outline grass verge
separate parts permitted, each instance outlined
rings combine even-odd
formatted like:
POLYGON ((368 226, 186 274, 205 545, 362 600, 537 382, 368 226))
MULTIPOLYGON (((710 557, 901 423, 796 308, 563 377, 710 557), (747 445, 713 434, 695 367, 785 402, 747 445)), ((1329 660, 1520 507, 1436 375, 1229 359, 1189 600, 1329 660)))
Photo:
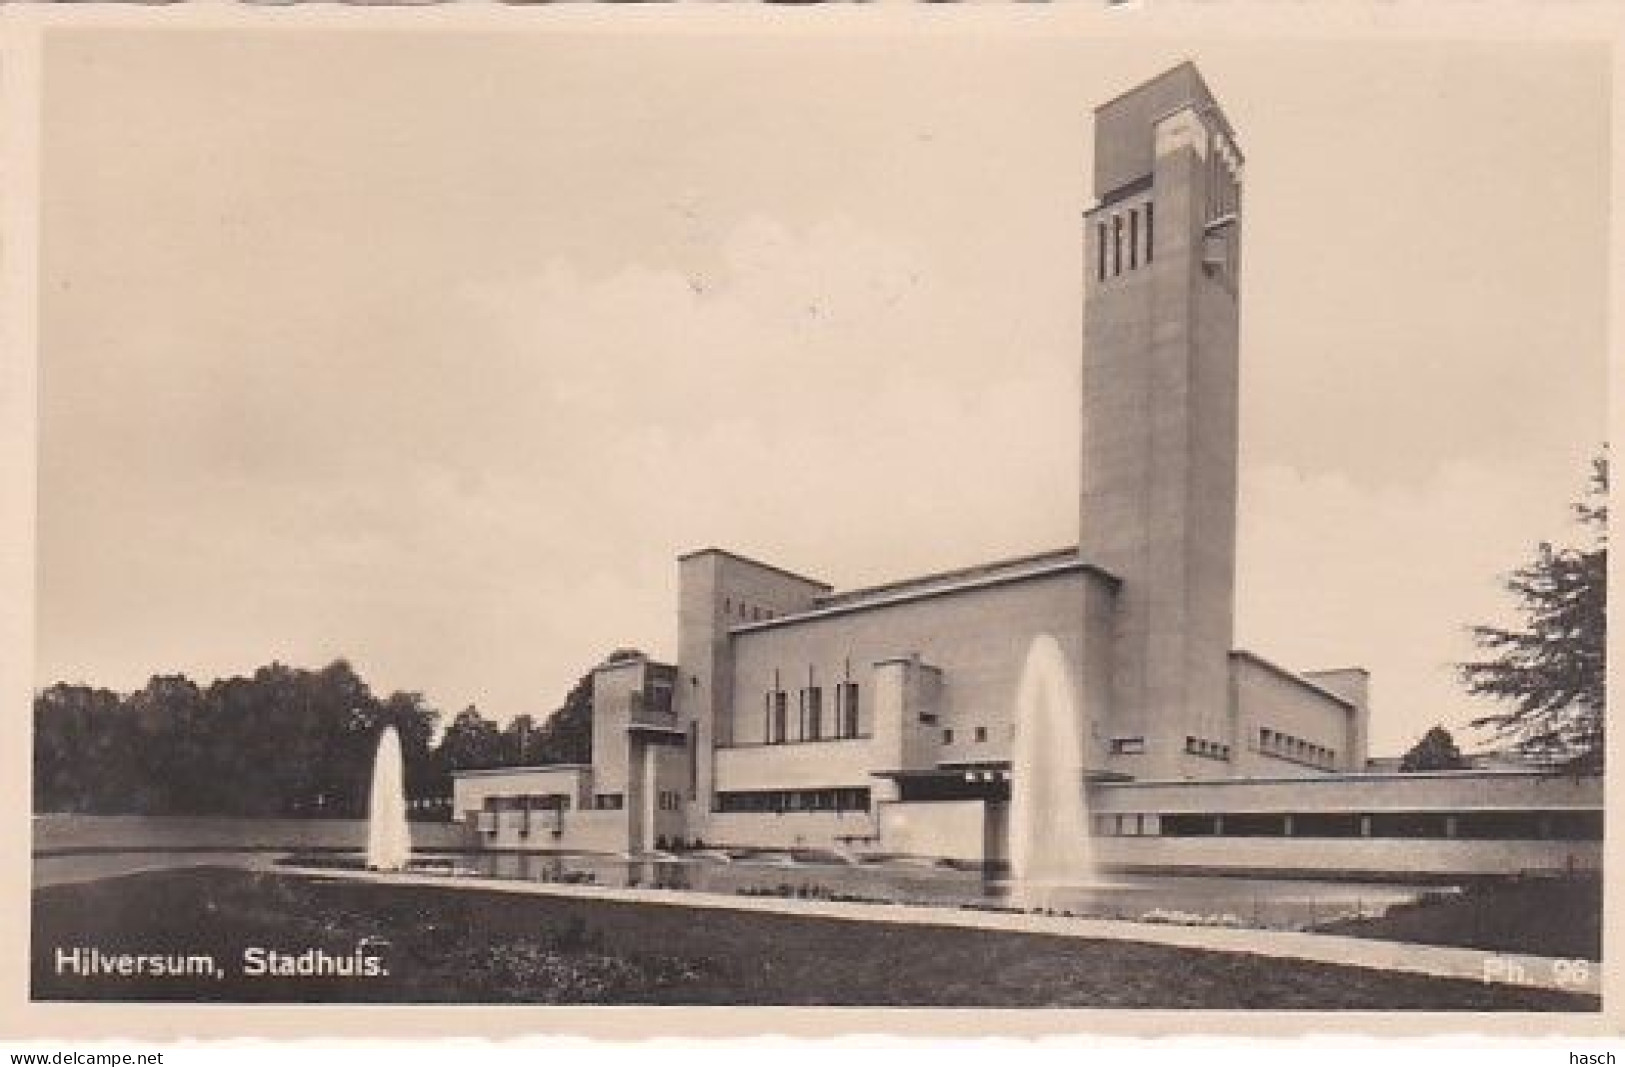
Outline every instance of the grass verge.
POLYGON ((1395 905, 1380 917, 1342 920, 1317 927, 1322 932, 1362 937, 1596 961, 1601 959, 1603 899, 1601 878, 1592 876, 1484 881, 1469 885, 1460 893, 1428 893, 1414 903, 1395 905))
POLYGON ((913 925, 905 926, 586 899, 500 894, 477 889, 382 885, 224 868, 187 868, 42 888, 33 895, 32 993, 35 999, 143 1001, 681 1004, 1328 1009, 1599 1010, 1599 998, 1167 946, 913 925), (215 975, 151 976, 61 974, 55 960, 77 948, 142 955, 203 954, 219 963, 215 975), (240 964, 249 948, 298 958, 320 951, 337 960, 375 952, 386 972, 372 977, 247 975, 240 964))

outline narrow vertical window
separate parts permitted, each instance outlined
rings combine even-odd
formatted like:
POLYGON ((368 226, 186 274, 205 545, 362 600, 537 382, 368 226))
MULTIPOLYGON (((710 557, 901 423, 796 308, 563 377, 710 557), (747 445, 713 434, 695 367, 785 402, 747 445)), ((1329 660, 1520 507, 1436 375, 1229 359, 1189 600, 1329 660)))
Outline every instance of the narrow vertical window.
POLYGON ((688 796, 691 801, 697 797, 698 761, 698 721, 690 721, 687 732, 688 764, 688 796))
POLYGON ((1105 222, 1097 223, 1097 251, 1098 255, 1097 280, 1102 281, 1106 278, 1107 262, 1107 228, 1105 222))
POLYGON ((1153 261, 1154 253, 1154 204, 1148 201, 1145 206, 1145 261, 1148 265, 1153 261))
POLYGON ((1113 246, 1112 267, 1112 273, 1115 277, 1121 273, 1122 259, 1122 219, 1120 215, 1114 215, 1112 222, 1112 242, 1113 246))
POLYGON ((1138 263, 1139 235, 1139 214, 1137 210, 1130 210, 1129 215, 1129 270, 1137 269, 1138 263))
POLYGON ((1210 138, 1208 195, 1209 211, 1209 219, 1216 218, 1220 212, 1220 187, 1222 171, 1219 162, 1216 142, 1210 138))

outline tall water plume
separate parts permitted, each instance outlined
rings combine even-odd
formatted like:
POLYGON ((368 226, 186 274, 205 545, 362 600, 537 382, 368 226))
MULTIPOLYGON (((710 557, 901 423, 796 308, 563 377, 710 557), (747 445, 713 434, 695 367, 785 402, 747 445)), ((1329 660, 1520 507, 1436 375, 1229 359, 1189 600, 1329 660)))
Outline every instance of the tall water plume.
POLYGON ((410 853, 410 836, 406 813, 403 762, 399 737, 395 728, 391 726, 382 731, 377 748, 371 786, 366 864, 369 869, 398 872, 406 867, 410 853))
POLYGON ((1016 901, 1028 907, 1044 906, 1049 890, 1092 884, 1096 875, 1084 782, 1084 723, 1064 655, 1055 637, 1042 633, 1030 644, 1016 697, 1016 734, 1012 765, 1012 794, 1009 829, 1009 848, 1016 901))

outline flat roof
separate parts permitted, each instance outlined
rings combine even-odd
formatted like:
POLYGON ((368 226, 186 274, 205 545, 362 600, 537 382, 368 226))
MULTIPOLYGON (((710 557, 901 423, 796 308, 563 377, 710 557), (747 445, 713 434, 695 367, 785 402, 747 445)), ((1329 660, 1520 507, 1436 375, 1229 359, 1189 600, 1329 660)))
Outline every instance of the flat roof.
POLYGON ((1080 559, 1077 545, 919 575, 869 586, 835 592, 817 598, 817 606, 825 607, 860 599, 866 599, 931 584, 958 581, 997 574, 1031 565, 1080 559))
POLYGON ((1244 659, 1277 676, 1310 690, 1351 710, 1357 710, 1359 705, 1300 674, 1272 662, 1257 654, 1243 649, 1232 649, 1229 654, 1232 658, 1244 659))
POLYGON ((1471 768, 1473 769, 1406 772, 1389 771, 1369 772, 1328 772, 1296 776, 1231 777, 1196 779, 1136 779, 1114 783, 1115 788, 1160 787, 1177 787, 1198 788, 1285 784, 1310 785, 1355 782, 1412 781, 1434 779, 1567 778, 1603 778, 1602 774, 1573 775, 1568 773, 1536 769, 1471 768))
POLYGON ((554 763, 537 765, 520 765, 501 767, 461 769, 455 769, 450 772, 453 777, 469 777, 524 773, 591 770, 591 763, 554 763))
POLYGON ((656 672, 676 671, 675 665, 658 661, 642 653, 635 656, 630 656, 619 659, 607 659, 591 669, 594 673, 610 671, 631 667, 646 667, 651 668, 656 672))
POLYGON ((624 728, 625 732, 658 735, 686 739, 688 735, 686 729, 675 726, 670 726, 648 723, 634 723, 627 724, 624 728))
POLYGON ((1101 568, 1078 558, 1074 550, 1054 552, 949 572, 862 590, 816 602, 815 606, 804 611, 731 627, 729 634, 745 634, 792 626, 805 622, 1005 584, 1071 574, 1087 574, 1108 583, 1114 591, 1121 583, 1118 578, 1101 568))
POLYGON ((695 557, 711 554, 721 555, 738 562, 766 570, 826 590, 833 588, 829 583, 816 579, 725 549, 712 546, 693 550, 680 554, 677 558, 680 563, 695 557))

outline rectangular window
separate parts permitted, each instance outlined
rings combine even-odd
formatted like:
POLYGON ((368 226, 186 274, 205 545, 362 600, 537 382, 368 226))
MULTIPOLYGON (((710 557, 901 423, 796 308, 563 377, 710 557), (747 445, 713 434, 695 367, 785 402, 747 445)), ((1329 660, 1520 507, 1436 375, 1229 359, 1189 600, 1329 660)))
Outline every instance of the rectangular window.
POLYGON ((1105 222, 1097 223, 1097 243, 1098 255, 1097 280, 1105 281, 1107 266, 1107 228, 1105 222))
POLYGON ((820 789, 740 791, 721 792, 716 795, 714 810, 723 813, 769 812, 778 814, 831 811, 866 811, 869 807, 869 790, 865 788, 825 788, 820 789))
POLYGON ((1153 261, 1154 253, 1154 204, 1148 201, 1145 205, 1145 261, 1148 265, 1153 261))
POLYGON ((1112 221, 1112 273, 1114 277, 1121 273, 1122 265, 1122 244, 1123 230, 1122 219, 1120 215, 1114 215, 1112 221))
POLYGON ((593 806, 597 810, 621 810, 623 805, 623 795, 619 793, 595 794, 593 806))
POLYGON ((1370 815, 1372 837, 1420 838, 1443 838, 1447 836, 1446 815, 1434 812, 1381 812, 1370 815))
POLYGON ((1217 154, 1213 147, 1213 139, 1209 138, 1207 195, 1208 213, 1208 219, 1216 218, 1218 214, 1218 197, 1217 192, 1219 168, 1217 154))
POLYGON ((974 728, 974 740, 979 743, 987 742, 987 728, 984 726, 978 726, 974 728))
POLYGON ((774 690, 766 693, 766 720, 764 734, 764 741, 771 744, 784 743, 787 739, 787 694, 781 690, 774 690))
POLYGON ((664 716, 673 715, 673 684, 671 679, 663 678, 651 678, 643 699, 643 707, 652 713, 664 716))
POLYGON ((943 730, 943 744, 952 744, 954 740, 954 731, 951 727, 943 730))
POLYGON ((1162 815, 1160 821, 1160 832, 1162 836, 1180 837, 1199 836, 1212 836, 1218 832, 1218 822, 1215 815, 1174 813, 1162 815))
POLYGON ((695 799, 697 795, 698 761, 698 721, 689 721, 687 735, 688 778, 687 787, 689 799, 695 799))
POLYGON ((1243 813, 1223 815, 1223 835, 1228 836, 1251 837, 1272 837, 1285 836, 1287 823, 1286 817, 1280 814, 1264 814, 1243 813))
POLYGON ((1116 755, 1143 754, 1145 750, 1145 737, 1119 737, 1111 739, 1110 746, 1110 753, 1116 755))
POLYGON ((823 736, 822 707, 822 689, 817 686, 810 686, 802 691, 805 724, 804 729, 804 740, 820 740, 823 736))
POLYGON ((1361 821, 1357 813, 1295 813, 1293 817, 1292 836, 1317 838, 1328 837, 1349 838, 1361 836, 1361 821))
POLYGON ((845 738, 855 738, 859 736, 859 688, 856 682, 843 682, 836 685, 836 725, 838 736, 845 738))
POLYGON ((1138 265, 1139 234, 1139 216, 1137 211, 1131 210, 1129 214, 1129 266, 1130 270, 1136 269, 1138 265))

